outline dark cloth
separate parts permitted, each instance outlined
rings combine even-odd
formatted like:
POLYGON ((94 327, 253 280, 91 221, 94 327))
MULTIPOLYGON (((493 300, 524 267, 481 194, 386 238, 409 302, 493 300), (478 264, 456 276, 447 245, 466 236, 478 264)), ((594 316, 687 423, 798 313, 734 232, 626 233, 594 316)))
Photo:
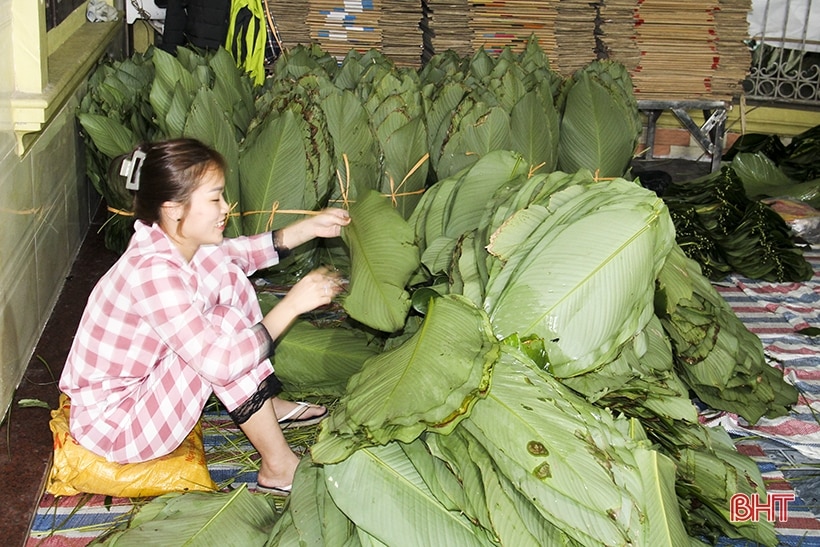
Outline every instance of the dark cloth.
POLYGON ((231 0, 167 0, 167 6, 161 48, 171 53, 175 53, 178 46, 194 46, 201 49, 208 49, 213 50, 225 45, 230 16, 231 0))
POLYGON ((283 391, 283 386, 280 380, 273 373, 264 380, 260 384, 255 394, 243 403, 233 411, 228 413, 229 415, 237 425, 243 424, 266 404, 269 400, 283 391))

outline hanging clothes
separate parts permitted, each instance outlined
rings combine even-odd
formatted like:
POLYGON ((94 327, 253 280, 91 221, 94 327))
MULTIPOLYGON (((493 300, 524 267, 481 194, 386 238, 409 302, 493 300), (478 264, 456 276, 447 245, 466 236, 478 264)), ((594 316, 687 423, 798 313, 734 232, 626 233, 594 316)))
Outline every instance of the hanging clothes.
POLYGON ((264 82, 265 76, 264 64, 267 39, 267 26, 261 0, 232 0, 230 12, 229 23, 225 45, 226 49, 231 52, 238 65, 249 73, 256 85, 260 85, 264 82))
POLYGON ((175 53, 178 46, 194 46, 198 48, 214 50, 225 44, 229 23, 229 18, 231 11, 231 0, 166 0, 167 6, 161 48, 171 53, 175 53))

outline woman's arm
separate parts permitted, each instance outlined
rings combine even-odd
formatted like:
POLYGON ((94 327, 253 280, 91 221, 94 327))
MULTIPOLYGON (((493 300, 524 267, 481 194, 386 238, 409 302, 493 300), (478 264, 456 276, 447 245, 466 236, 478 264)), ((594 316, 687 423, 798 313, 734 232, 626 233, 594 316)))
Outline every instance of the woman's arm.
POLYGON ((341 228, 350 223, 350 217, 346 210, 338 208, 328 208, 313 216, 307 217, 280 230, 278 234, 279 242, 284 249, 293 249, 317 237, 330 238, 340 236, 341 228))

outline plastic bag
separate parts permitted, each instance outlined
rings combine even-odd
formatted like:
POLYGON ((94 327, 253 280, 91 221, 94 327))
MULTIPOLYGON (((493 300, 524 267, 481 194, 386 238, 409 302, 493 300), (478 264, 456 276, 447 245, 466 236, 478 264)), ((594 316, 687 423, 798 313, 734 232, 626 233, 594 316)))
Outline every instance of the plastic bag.
POLYGON ((773 198, 761 200, 765 203, 771 206, 774 211, 778 213, 791 228, 794 234, 808 243, 812 245, 820 244, 820 211, 801 201, 784 198, 773 198))
POLYGON ((168 455, 146 462, 123 464, 111 462, 81 446, 71 435, 69 429, 70 398, 61 393, 59 409, 51 411, 50 428, 53 434, 54 445, 53 460, 46 487, 47 491, 55 496, 74 495, 82 492, 120 497, 151 497, 171 492, 194 491, 213 491, 217 488, 208 471, 204 450, 201 425, 197 425, 179 447, 168 455))

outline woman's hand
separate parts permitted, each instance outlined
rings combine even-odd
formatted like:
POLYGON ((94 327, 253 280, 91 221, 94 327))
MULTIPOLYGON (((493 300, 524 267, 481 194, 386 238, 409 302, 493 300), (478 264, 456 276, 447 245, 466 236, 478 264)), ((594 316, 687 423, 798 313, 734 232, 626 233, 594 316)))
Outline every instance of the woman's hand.
POLYGON ((350 216, 346 210, 339 208, 327 208, 322 210, 317 214, 300 220, 280 230, 278 234, 284 247, 288 249, 293 249, 317 237, 330 238, 339 236, 342 228, 350 223, 350 216))
POLYGON ((339 272, 325 267, 321 267, 309 273, 301 279, 291 288, 283 299, 293 299, 293 304, 300 314, 304 313, 331 302, 334 297, 344 290, 343 280, 339 272))
POLYGON ((274 340, 278 338, 300 314, 308 312, 328 303, 337 295, 344 290, 344 280, 338 272, 325 267, 321 267, 309 273, 296 283, 281 300, 263 319, 263 323, 274 340))
POLYGON ((350 217, 347 210, 339 208, 326 208, 317 215, 306 220, 306 222, 313 221, 315 233, 315 237, 331 238, 340 236, 342 226, 350 224, 350 217))

